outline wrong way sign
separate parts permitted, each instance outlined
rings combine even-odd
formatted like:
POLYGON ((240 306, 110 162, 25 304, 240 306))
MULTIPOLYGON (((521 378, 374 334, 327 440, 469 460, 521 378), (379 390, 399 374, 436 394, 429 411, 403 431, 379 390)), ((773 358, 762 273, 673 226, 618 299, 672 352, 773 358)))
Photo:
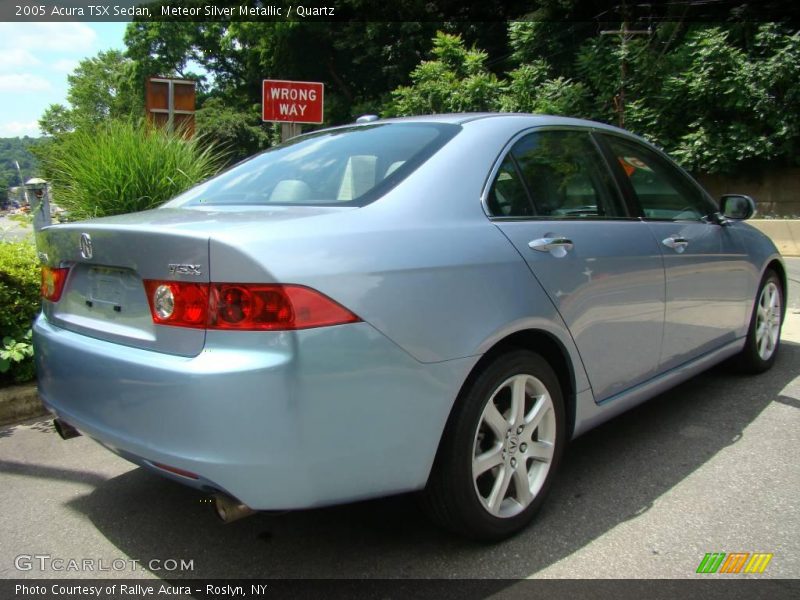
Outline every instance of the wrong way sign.
POLYGON ((262 120, 269 122, 286 122, 319 124, 323 122, 324 99, 324 83, 314 82, 275 80, 263 80, 262 95, 262 120))

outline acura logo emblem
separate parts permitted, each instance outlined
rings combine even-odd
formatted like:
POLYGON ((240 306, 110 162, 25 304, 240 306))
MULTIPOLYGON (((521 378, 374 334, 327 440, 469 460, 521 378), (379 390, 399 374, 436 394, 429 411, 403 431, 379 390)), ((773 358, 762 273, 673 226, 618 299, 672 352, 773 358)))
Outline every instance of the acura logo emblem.
POLYGON ((91 259, 93 256, 93 249, 91 237, 88 233, 82 233, 80 239, 80 250, 81 256, 85 259, 91 259))

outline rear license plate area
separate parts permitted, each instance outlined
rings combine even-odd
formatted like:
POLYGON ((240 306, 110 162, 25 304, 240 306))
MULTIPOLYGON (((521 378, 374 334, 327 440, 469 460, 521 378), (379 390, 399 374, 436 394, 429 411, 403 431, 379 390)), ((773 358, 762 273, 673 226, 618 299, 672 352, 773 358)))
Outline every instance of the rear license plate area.
POLYGON ((124 270, 94 267, 89 271, 89 288, 86 303, 90 308, 107 308, 120 313, 125 302, 126 288, 126 281, 130 275, 124 270))

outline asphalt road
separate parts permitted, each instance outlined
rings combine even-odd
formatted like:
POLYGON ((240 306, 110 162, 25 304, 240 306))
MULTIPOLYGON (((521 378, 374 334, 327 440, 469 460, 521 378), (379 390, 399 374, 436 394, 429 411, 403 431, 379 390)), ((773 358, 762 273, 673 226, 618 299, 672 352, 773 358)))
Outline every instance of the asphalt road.
POLYGON ((783 348, 773 371, 758 377, 743 377, 718 367, 585 435, 570 446, 560 476, 536 522, 522 534, 499 545, 477 545, 441 531, 427 521, 410 495, 319 510, 274 515, 260 514, 226 526, 216 522, 203 495, 129 465, 84 437, 62 442, 45 419, 0 429, 0 577, 161 577, 172 580, 182 577, 346 578, 403 577, 430 578, 695 578, 697 566, 706 552, 767 552, 775 555, 764 574, 713 577, 800 578, 800 314, 800 259, 789 259, 794 284, 783 348), (55 558, 111 561, 192 560, 193 570, 170 572, 127 567, 119 572, 70 572, 15 569, 18 555, 48 555, 55 558))
POLYGON ((0 241, 4 240, 11 241, 18 241, 24 239, 32 234, 32 227, 15 220, 9 219, 7 215, 0 215, 0 241))

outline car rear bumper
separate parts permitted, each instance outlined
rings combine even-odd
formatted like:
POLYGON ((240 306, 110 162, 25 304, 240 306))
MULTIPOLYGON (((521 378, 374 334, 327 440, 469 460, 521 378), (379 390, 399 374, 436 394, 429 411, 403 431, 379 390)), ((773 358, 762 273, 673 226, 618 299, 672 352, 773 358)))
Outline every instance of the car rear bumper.
POLYGON ((86 435, 128 459, 193 487, 221 490, 260 510, 306 508, 418 489, 424 486, 448 415, 459 386, 477 358, 466 358, 432 364, 419 363, 367 323, 362 323, 294 332, 209 332, 204 350, 197 356, 187 358, 119 345, 58 328, 41 315, 33 327, 40 393, 47 408, 86 435), (155 467, 154 462, 199 475, 196 481, 155 467))

